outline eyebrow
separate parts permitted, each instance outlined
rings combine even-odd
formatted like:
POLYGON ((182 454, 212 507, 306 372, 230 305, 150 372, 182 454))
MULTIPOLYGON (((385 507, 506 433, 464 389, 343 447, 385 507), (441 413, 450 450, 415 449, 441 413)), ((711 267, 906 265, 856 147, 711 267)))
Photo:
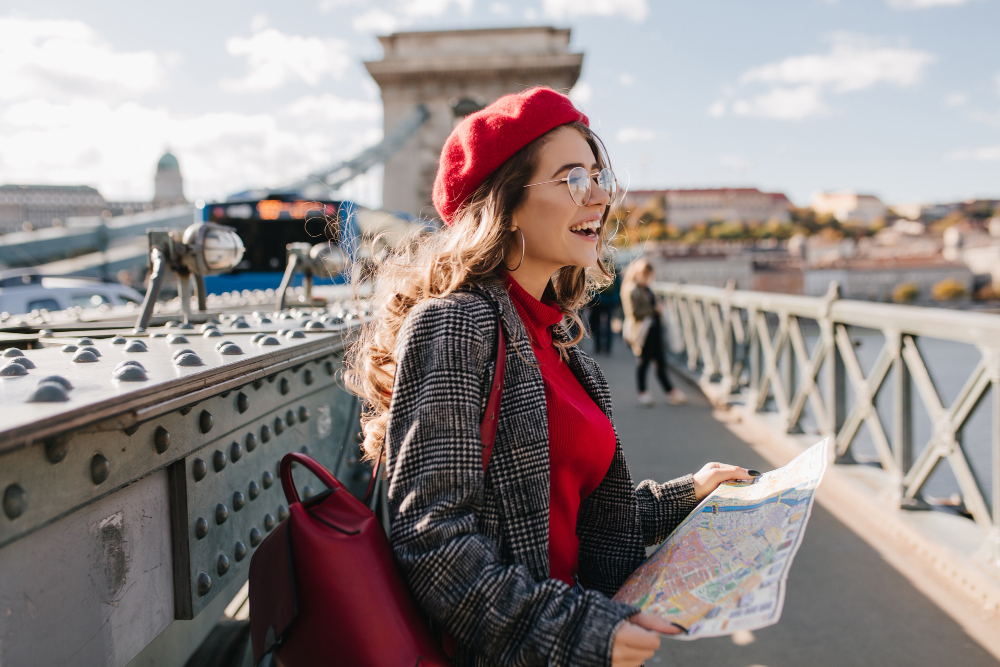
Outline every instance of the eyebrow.
MULTIPOLYGON (((581 167, 586 169, 586 165, 582 163, 570 163, 562 166, 555 172, 552 175, 553 178, 557 176, 561 173, 569 170, 576 167, 581 167)), ((600 166, 596 161, 591 168, 596 169, 600 166)))

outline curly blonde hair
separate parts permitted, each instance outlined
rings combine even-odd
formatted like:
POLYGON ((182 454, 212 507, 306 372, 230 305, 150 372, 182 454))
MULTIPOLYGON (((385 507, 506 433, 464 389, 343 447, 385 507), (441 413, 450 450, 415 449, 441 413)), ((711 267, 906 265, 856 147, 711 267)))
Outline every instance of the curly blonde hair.
MULTIPOLYGON (((528 144, 496 170, 468 199, 454 216, 451 228, 404 243, 396 252, 378 262, 373 271, 372 319, 364 326, 347 354, 345 380, 349 389, 363 400, 361 420, 364 436, 361 459, 373 462, 381 456, 384 441, 395 374, 397 336, 412 307, 426 300, 444 297, 471 284, 503 276, 503 255, 514 246, 512 223, 514 213, 523 202, 527 192, 524 188, 535 171, 541 149, 557 129, 569 126, 580 132, 593 150, 597 162, 603 169, 609 162, 603 144, 585 123, 575 122, 558 127, 528 144)), ((567 343, 555 342, 562 352, 582 339, 585 329, 578 312, 590 299, 594 293, 612 280, 613 264, 610 257, 609 205, 605 210, 598 242, 599 261, 594 268, 568 266, 556 271, 546 288, 544 296, 558 304, 573 336, 567 343)))

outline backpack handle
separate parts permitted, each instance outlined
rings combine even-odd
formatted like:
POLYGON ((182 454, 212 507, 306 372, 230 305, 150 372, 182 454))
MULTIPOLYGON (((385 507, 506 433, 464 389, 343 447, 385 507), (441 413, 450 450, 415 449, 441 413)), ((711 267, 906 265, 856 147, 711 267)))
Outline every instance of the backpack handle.
POLYGON ((310 456, 296 452, 290 452, 283 456, 280 465, 280 475, 284 494, 289 505, 299 503, 300 499, 291 473, 292 463, 298 463, 302 465, 316 476, 329 488, 337 491, 341 486, 334 476, 321 464, 310 456))

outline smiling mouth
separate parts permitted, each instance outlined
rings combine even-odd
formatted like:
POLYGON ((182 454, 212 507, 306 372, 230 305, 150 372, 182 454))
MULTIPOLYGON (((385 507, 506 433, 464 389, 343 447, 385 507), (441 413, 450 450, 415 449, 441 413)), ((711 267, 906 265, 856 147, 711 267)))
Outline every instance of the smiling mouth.
POLYGON ((570 231, 575 234, 590 239, 595 239, 598 237, 600 229, 600 221, 591 221, 593 222, 582 223, 571 228, 570 231))

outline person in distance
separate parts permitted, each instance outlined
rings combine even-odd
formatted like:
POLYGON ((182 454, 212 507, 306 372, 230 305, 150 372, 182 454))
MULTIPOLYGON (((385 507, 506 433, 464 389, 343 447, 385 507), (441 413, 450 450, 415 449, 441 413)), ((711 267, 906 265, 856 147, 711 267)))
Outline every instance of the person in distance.
POLYGON ((615 183, 603 145, 567 97, 548 88, 535 88, 503 97, 459 123, 443 146, 432 201, 447 229, 384 260, 375 280, 374 319, 362 332, 348 361, 350 387, 364 398, 364 455, 370 460, 386 457, 391 547, 417 603, 441 637, 456 666, 533 665, 636 666, 654 654, 663 635, 681 631, 666 621, 610 599, 643 559, 645 546, 659 543, 707 495, 725 480, 751 478, 742 467, 712 463, 695 473, 662 484, 648 479, 635 487, 613 425, 609 387, 598 365, 579 348, 584 328, 579 313, 595 289, 609 281, 608 218, 615 183), (486 415, 500 335, 507 342, 500 414, 486 415), (484 417, 498 419, 496 439, 485 472, 481 428, 484 417))

